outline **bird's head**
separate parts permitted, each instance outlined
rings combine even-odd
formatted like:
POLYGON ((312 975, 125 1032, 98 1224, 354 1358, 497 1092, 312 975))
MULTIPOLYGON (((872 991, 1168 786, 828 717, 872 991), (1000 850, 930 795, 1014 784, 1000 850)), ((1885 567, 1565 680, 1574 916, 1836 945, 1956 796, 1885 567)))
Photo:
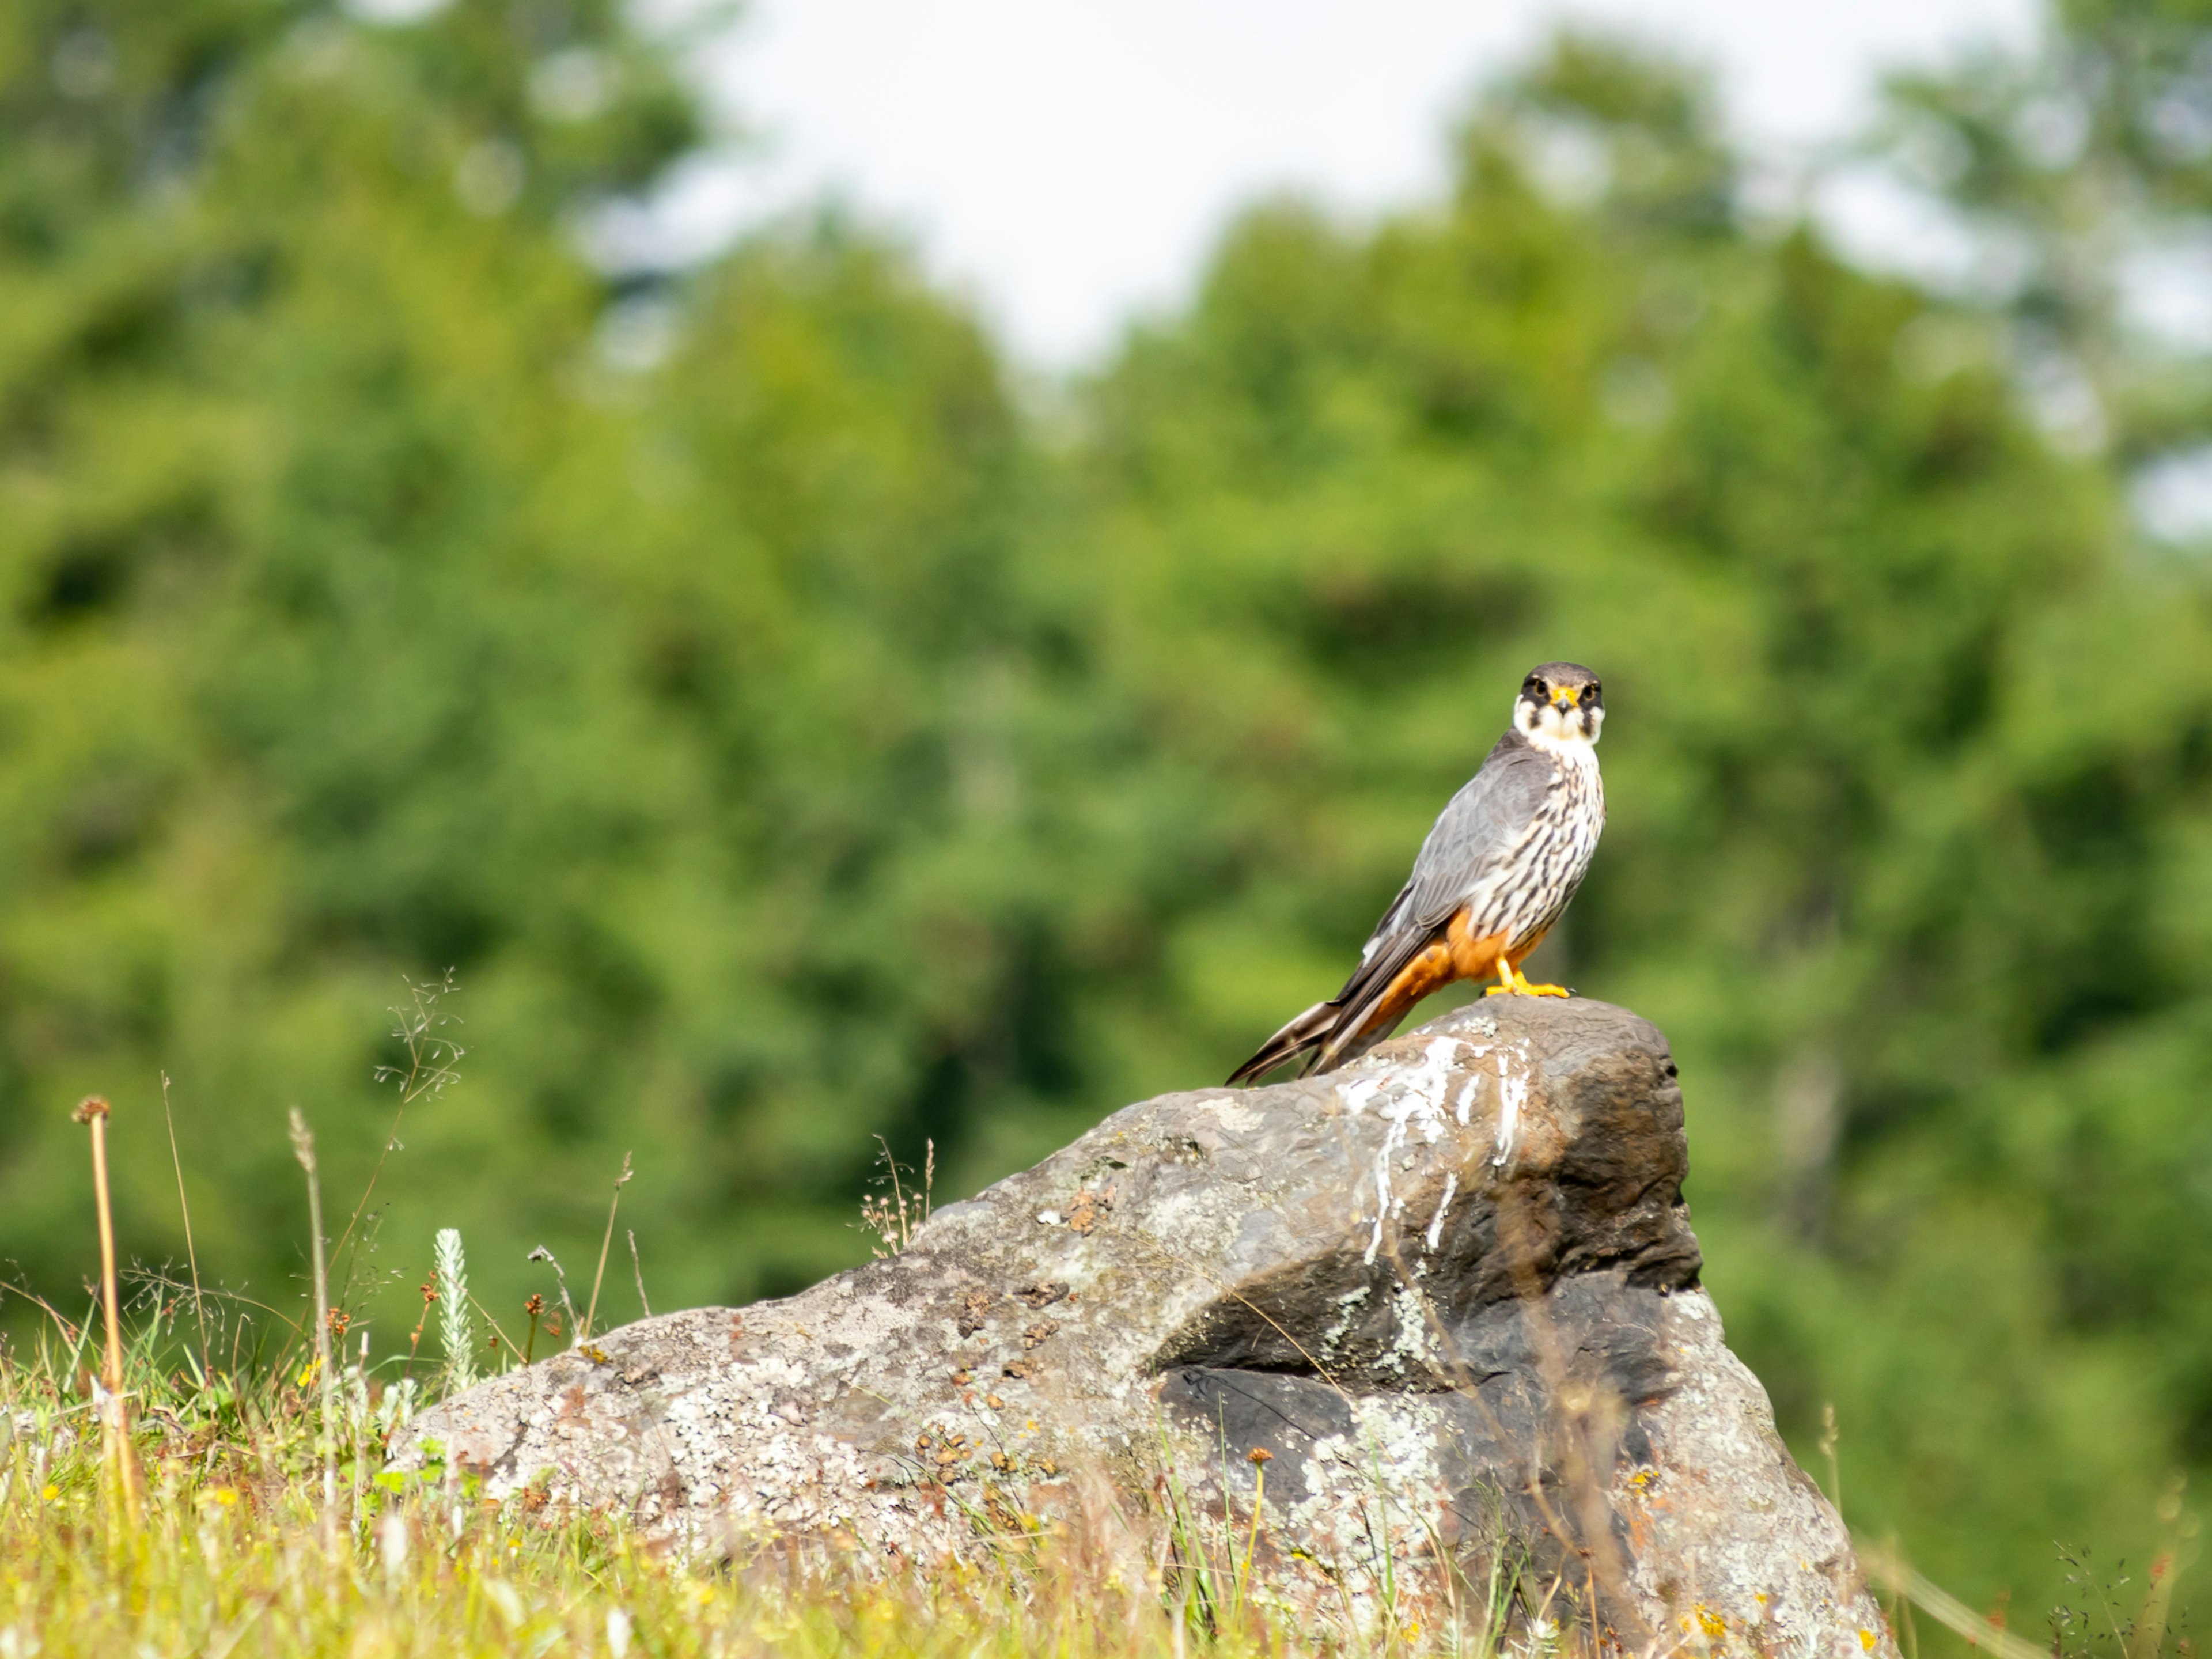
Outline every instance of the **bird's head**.
POLYGON ((1514 703, 1514 726, 1538 747, 1554 748, 1595 744, 1599 738, 1605 714, 1601 683, 1589 669, 1570 662, 1549 662, 1534 668, 1525 679, 1514 703))

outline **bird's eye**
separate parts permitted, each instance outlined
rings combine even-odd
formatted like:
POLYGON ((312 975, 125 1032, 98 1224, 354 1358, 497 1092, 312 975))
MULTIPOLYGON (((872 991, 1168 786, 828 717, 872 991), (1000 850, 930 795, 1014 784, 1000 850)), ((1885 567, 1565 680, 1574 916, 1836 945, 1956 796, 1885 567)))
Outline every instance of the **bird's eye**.
POLYGON ((1593 703, 1599 695, 1599 689, 1596 684, 1591 684, 1583 688, 1580 700, 1585 703, 1593 703))
POLYGON ((1544 684, 1540 679, 1532 677, 1526 684, 1523 690, 1540 701, 1546 696, 1547 691, 1544 684))

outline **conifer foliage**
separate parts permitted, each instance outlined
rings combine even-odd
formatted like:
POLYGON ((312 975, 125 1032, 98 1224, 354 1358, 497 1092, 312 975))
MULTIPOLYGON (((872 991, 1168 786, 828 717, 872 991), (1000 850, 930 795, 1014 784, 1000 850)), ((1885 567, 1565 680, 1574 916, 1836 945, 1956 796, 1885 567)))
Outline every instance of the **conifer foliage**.
POLYGON ((289 1306, 299 1234, 283 1112, 312 1101, 332 1194, 378 1164, 392 1119, 379 1011, 453 969, 462 1079, 408 1106, 365 1226, 337 1262, 381 1346, 404 1347, 434 1232, 459 1224, 482 1303, 520 1308, 541 1240, 587 1259, 622 1152, 656 1306, 755 1297, 867 1255, 852 1215, 883 1137, 955 1199, 1142 1094, 1212 1083, 1286 1014, 1332 988, 1444 797, 1479 763, 1528 663, 1565 655, 1605 674, 1611 828, 1545 974, 1657 1019, 1681 1060, 1710 1282, 1806 1453, 1836 1404, 1861 1525, 1896 1528, 1968 1597, 2049 1579, 2048 1538, 2142 1536, 2166 1469, 2212 1456, 2212 1139, 2198 1109, 2212 1039, 2212 627, 2202 564, 2131 523, 2130 481, 2204 441, 2201 362, 2130 331, 2112 201, 2132 234, 2201 211, 2206 22, 2077 6, 2044 58, 1899 88, 1897 154, 1981 234, 2033 252, 2012 288, 1947 289, 1855 270, 1800 222, 1760 215, 1696 74, 1577 37, 1472 105, 1446 200, 1355 230, 1293 201, 1259 205, 1228 230, 1187 311, 1145 325, 1045 419, 1017 397, 990 338, 890 240, 836 216, 760 234, 680 279, 608 274, 585 256, 606 215, 707 137, 672 46, 605 0, 456 0, 405 26, 296 0, 27 1, 0 11, 0 1250, 53 1295, 76 1283, 88 1224, 67 1103, 111 1095, 126 1255, 182 1255, 167 1145, 145 1130, 168 1073, 204 1269, 289 1306))

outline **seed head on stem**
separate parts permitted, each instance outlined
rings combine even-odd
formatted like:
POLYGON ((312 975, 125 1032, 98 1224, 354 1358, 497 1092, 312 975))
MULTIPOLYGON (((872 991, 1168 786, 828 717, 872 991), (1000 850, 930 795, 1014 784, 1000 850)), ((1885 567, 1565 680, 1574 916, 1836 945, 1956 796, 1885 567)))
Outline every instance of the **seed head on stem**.
POLYGON ((124 1397, 114 1235, 106 1150, 106 1124, 112 1110, 106 1098, 88 1095, 73 1109, 72 1121, 89 1127, 98 1227, 102 1265, 101 1291, 106 1327, 103 1424, 106 1449, 130 1525, 135 1529, 140 1522, 140 1497, 137 1470, 129 1442, 127 1415, 124 1397))

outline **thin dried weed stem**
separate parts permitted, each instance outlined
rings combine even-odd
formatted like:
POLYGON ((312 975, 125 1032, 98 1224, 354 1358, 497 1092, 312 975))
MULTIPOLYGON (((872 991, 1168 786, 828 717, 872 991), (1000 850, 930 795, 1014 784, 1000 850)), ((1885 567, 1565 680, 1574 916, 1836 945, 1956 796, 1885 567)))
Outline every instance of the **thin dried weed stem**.
POLYGON ((1623 1403, 1616 1394, 1595 1383, 1578 1384, 1571 1376, 1558 1328, 1548 1313, 1548 1292, 1538 1265, 1542 1251, 1542 1231, 1531 1218, 1524 1197, 1509 1188, 1498 1206, 1498 1234, 1532 1338, 1532 1346, 1555 1415, 1565 1485, 1577 1510, 1579 1537, 1560 1538, 1586 1562, 1592 1615, 1601 1605, 1600 1593, 1648 1644, 1654 1636, 1634 1604, 1611 1523, 1611 1506, 1600 1468, 1609 1473, 1617 1452, 1623 1403))
POLYGON ((1893 1547, 1860 1541, 1856 1547, 1860 1560, 1870 1577, 1905 1598, 1961 1637, 1972 1646, 1985 1650, 1997 1659, 2051 1659, 2051 1649, 2025 1639, 1997 1626, 1918 1571, 1893 1547))
POLYGON ((335 1559, 337 1544, 335 1385, 331 1350, 331 1322, 327 1284, 327 1267, 314 1139, 297 1106, 289 1109, 289 1136, 295 1157, 305 1172, 309 1201, 315 1319, 314 1368, 319 1379, 322 1416, 320 1443, 322 1469, 322 1535, 326 1557, 335 1559))
POLYGON ((507 1335, 487 1307, 472 1291, 468 1294, 468 1303, 484 1321, 487 1327, 492 1334, 492 1346, 495 1349, 503 1346, 508 1352, 520 1354, 520 1351, 507 1335))
MULTIPOLYGON (((1610 1464, 1618 1435, 1611 1436, 1603 1458, 1593 1456, 1593 1440, 1612 1402, 1595 1390, 1572 1390, 1539 1265, 1542 1251, 1540 1230, 1531 1224, 1521 1195, 1510 1182, 1502 1185, 1496 1198, 1497 1236, 1515 1295, 1530 1333, 1540 1377, 1552 1405, 1565 1483, 1577 1513, 1573 1525, 1554 1508, 1534 1463, 1521 1486, 1544 1526, 1571 1559, 1582 1561, 1592 1635, 1599 1628, 1600 1591, 1649 1652, 1666 1645, 1664 1637, 1650 1630, 1634 1603, 1612 1530, 1610 1504, 1595 1473, 1598 1463, 1610 1464)), ((1419 1308, 1454 1392, 1470 1401, 1498 1445, 1512 1444, 1474 1378, 1426 1287, 1403 1261, 1401 1231, 1384 1217, 1382 1253, 1398 1283, 1419 1308)), ((1336 1127, 1349 1152, 1349 1138, 1340 1121, 1336 1127)), ((1439 1561, 1448 1574, 1453 1564, 1439 1561)))
MULTIPOLYGON (((1596 1473, 1600 1465, 1610 1466, 1619 1441, 1617 1422, 1601 1456, 1595 1444, 1605 1419, 1618 1412, 1620 1402, 1595 1388, 1578 1388, 1570 1377, 1538 1263, 1541 1252, 1540 1231, 1529 1224, 1525 1203, 1510 1185, 1500 1192, 1496 1206, 1497 1237, 1536 1358, 1538 1374, 1551 1405, 1562 1476, 1575 1513, 1571 1522, 1553 1506, 1534 1464, 1521 1487, 1552 1537, 1583 1567, 1584 1611, 1596 1633, 1601 1606, 1629 1623, 1647 1654, 1671 1650, 1673 1644, 1646 1624, 1633 1601, 1612 1530, 1610 1502, 1596 1473)), ((1473 1403, 1499 1445, 1512 1443, 1459 1352, 1455 1339, 1422 1285, 1404 1263, 1397 1230, 1386 1228, 1384 1254, 1401 1286, 1415 1299, 1455 1392, 1473 1403)), ((1556 1580, 1545 1601, 1547 1607, 1559 1587, 1556 1580)))
POLYGON ((1824 1401, 1822 1407, 1823 1432, 1817 1447, 1826 1464, 1830 1476, 1829 1499, 1840 1516, 1842 1510, 1840 1466, 1838 1450, 1841 1433, 1833 1401, 1824 1401))
POLYGON ((202 1364, 208 1364, 208 1346, 203 1291, 197 1261, 196 1248, 170 1099, 170 1080, 165 1071, 160 1076, 165 1122, 177 1185, 191 1279, 195 1321, 200 1340, 202 1364))
POLYGON ((72 1113, 73 1120, 89 1127, 97 1221, 101 1261, 101 1293, 106 1338, 102 1407, 105 1451, 128 1523, 135 1532, 142 1520, 138 1473, 130 1441, 127 1407, 125 1398, 115 1245, 106 1144, 106 1125, 112 1110, 106 1099, 95 1096, 84 1098, 72 1113))
POLYGON ((641 1267, 635 1231, 629 1229, 627 1235, 633 1262, 635 1286, 644 1316, 651 1317, 652 1314, 642 1279, 641 1267))
POLYGON ((632 1154, 626 1151, 621 1172, 614 1182, 610 1209, 594 1278, 592 1293, 582 1324, 574 1335, 579 1345, 588 1340, 594 1325, 597 1304, 601 1288, 617 1210, 621 1188, 633 1177, 632 1154))
POLYGON ((908 1192, 900 1180, 900 1168, 884 1136, 876 1135, 879 1149, 878 1162, 890 1188, 888 1197, 879 1191, 862 1197, 861 1225, 878 1235, 882 1245, 872 1252, 878 1258, 902 1254, 931 1213, 933 1194, 934 1152, 933 1139, 927 1140, 922 1188, 918 1194, 908 1192))
POLYGON ((376 1082, 397 1082, 399 1096, 392 1125, 366 1187, 344 1230, 332 1248, 333 1253, 346 1247, 364 1213, 391 1152, 399 1147, 398 1133, 407 1107, 425 1094, 435 1097, 459 1079, 457 1065, 468 1051, 437 1033, 445 1026, 459 1023, 459 1017, 443 1012, 441 1004, 455 988, 454 970, 449 968, 435 985, 404 979, 410 993, 410 1005, 390 1009, 396 1023, 391 1032, 407 1056, 406 1066, 380 1065, 374 1074, 376 1082))
MULTIPOLYGON (((568 1322, 568 1328, 572 1332, 577 1328, 579 1322, 566 1286, 565 1273, 556 1258, 548 1248, 541 1244, 532 1250, 526 1259, 530 1261, 543 1261, 550 1265, 556 1274, 557 1292, 568 1322)), ((549 1330, 549 1335, 559 1333, 549 1330)))
MULTIPOLYGON (((1357 1421, 1361 1415, 1362 1401, 1297 1336, 1262 1306, 1235 1288, 1206 1263, 1149 1241, 1145 1253, 1192 1278, 1208 1281, 1217 1292, 1237 1303, 1268 1326, 1306 1363, 1316 1378, 1335 1393, 1357 1421)), ((1162 1490, 1171 1519, 1163 1535, 1160 1571, 1164 1573, 1171 1541, 1180 1571, 1188 1571, 1191 1559, 1201 1561, 1198 1571, 1204 1573, 1202 1545, 1193 1544, 1200 1534, 1184 1487, 1162 1442, 1167 1469, 1162 1490)), ((1376 1469, 1374 1486, 1383 1512, 1379 1529, 1369 1523, 1383 1562, 1377 1574, 1377 1589, 1385 1603, 1395 1607, 1396 1595, 1395 1553, 1391 1545, 1389 1483, 1376 1469)), ((1426 1517, 1417 1517, 1444 1578, 1448 1596, 1456 1611, 1455 1577, 1462 1573, 1426 1517)), ((1509 1443, 1503 1428, 1475 1388, 1462 1362, 1452 1361, 1468 1395, 1500 1444, 1509 1443)), ((1539 1481, 1532 1477, 1529 1490, 1550 1530, 1566 1540, 1565 1527, 1547 1503, 1539 1481)), ((1342 1575, 1333 1573, 1348 1627, 1359 1623, 1349 1583, 1342 1575)), ((1255 1480, 1254 1541, 1256 1547, 1261 1504, 1264 1502, 1264 1483, 1255 1480)), ((1559 1585, 1556 1577, 1535 1616, 1540 1620, 1557 1595, 1559 1585)), ((1485 1653, 1498 1646, 1499 1631, 1486 1626, 1485 1653)), ((1432 1326, 1441 1328, 1433 1310, 1424 1297, 1422 1305, 1432 1326)), ((1386 1648, 1398 1640, 1395 1635, 1386 1639, 1386 1648)), ((1396 1627, 1386 1618, 1384 1625, 1393 1631, 1396 1627)))

